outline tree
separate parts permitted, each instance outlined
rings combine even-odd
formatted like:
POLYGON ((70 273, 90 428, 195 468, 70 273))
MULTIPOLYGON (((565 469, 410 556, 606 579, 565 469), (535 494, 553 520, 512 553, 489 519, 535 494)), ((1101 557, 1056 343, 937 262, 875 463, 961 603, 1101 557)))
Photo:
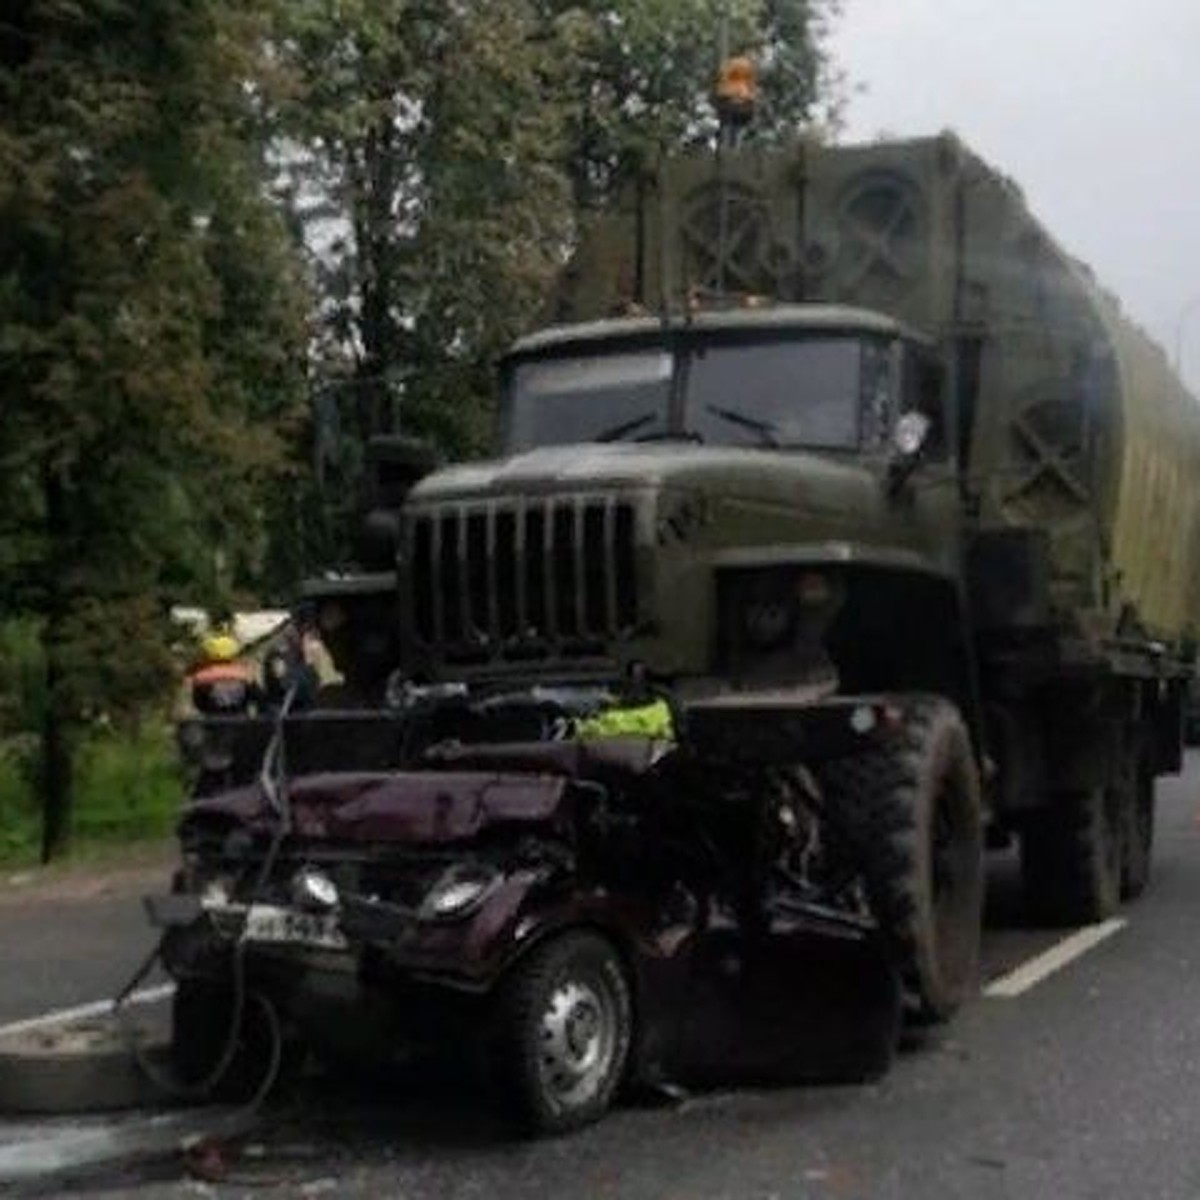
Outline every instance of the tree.
POLYGON ((569 236, 570 211, 558 166, 562 152, 559 122, 545 86, 553 57, 533 5, 522 0, 484 0, 452 5, 426 0, 299 0, 283 9, 277 44, 301 84, 293 103, 284 113, 279 159, 301 235, 311 250, 321 298, 321 356, 332 398, 354 442, 396 428, 402 406, 406 429, 432 435, 455 451, 479 442, 478 377, 482 365, 559 263, 569 236))
POLYGON ((823 42, 837 0, 486 0, 448 4, 416 0, 296 0, 282 11, 276 42, 299 84, 292 104, 282 117, 279 159, 298 233, 311 252, 321 305, 323 412, 337 417, 351 453, 341 481, 354 474, 354 449, 373 433, 397 430, 430 436, 453 454, 488 445, 495 355, 540 312, 554 276, 569 254, 582 213, 608 203, 639 164, 658 150, 710 138, 716 126, 709 97, 720 42, 756 53, 766 66, 764 133, 776 136, 827 113, 822 102, 835 95, 823 42))
POLYGON ((836 122, 840 104, 840 86, 824 46, 841 0, 593 0, 583 3, 547 0, 546 6, 562 46, 562 88, 568 132, 563 165, 570 178, 576 207, 583 210, 603 207, 642 164, 664 150, 711 141, 718 125, 709 97, 720 53, 749 53, 761 65, 764 107, 755 136, 769 139, 792 136, 803 126, 836 122))
POLYGON ((133 717, 169 680, 167 607, 179 587, 228 585, 245 567, 250 527, 261 518, 263 484, 277 469, 288 424, 303 401, 303 303, 281 225, 267 206, 254 139, 256 48, 262 45, 260 14, 234 0, 28 0, 0 25, 0 397, 5 435, 5 469, 0 475, 0 596, 9 609, 38 614, 46 681, 41 743, 44 859, 63 852, 69 837, 73 747, 89 720, 133 717))

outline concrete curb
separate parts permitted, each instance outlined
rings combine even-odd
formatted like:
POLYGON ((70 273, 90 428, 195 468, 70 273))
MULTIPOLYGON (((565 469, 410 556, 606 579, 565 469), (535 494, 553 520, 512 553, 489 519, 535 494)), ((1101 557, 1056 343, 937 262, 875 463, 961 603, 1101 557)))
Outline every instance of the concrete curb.
MULTIPOLYGON (((0 1031, 0 1113, 12 1118, 0 1120, 0 1192, 12 1185, 40 1186, 65 1176, 81 1176, 115 1167, 125 1167, 178 1154, 201 1140, 234 1138, 248 1132, 259 1120, 257 1111, 243 1106, 180 1107, 143 1072, 111 1010, 96 1012, 96 1006, 82 1006, 89 1015, 80 1017, 79 1008, 15 1023, 0 1031)), ((155 1066, 167 1067, 169 1056, 166 1022, 143 1003, 136 1018, 129 1018, 143 1055, 155 1066)), ((161 999, 167 988, 148 992, 143 998, 161 999)))
MULTIPOLYGON (((0 1112, 26 1114, 67 1114, 94 1113, 133 1108, 161 1102, 165 1097, 142 1070, 110 1015, 65 1024, 24 1029, 0 1036, 0 1112)), ((156 1064, 165 1064, 169 1053, 164 1035, 148 1033, 144 1026, 137 1033, 145 1054, 156 1064)))

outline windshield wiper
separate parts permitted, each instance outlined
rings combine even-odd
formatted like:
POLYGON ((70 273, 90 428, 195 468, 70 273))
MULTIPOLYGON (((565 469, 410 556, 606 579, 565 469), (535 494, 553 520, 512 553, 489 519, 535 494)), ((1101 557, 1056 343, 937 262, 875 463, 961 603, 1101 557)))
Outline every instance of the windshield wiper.
POLYGON ((658 419, 658 413, 650 412, 619 424, 595 436, 592 441, 601 443, 619 440, 628 434, 658 419))
POLYGON ((765 444, 771 447, 779 448, 782 444, 779 440, 777 426, 770 422, 749 416, 740 412, 707 403, 707 411, 733 424, 757 433, 765 444))

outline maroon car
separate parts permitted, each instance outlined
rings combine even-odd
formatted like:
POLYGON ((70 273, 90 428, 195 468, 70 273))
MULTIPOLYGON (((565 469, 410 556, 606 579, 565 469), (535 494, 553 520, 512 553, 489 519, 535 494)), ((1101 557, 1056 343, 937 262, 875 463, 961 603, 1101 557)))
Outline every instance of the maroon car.
MULTIPOLYGON (((559 703, 525 697, 431 706, 434 716, 415 732, 414 720, 314 713, 279 722, 260 777, 228 787, 211 770, 179 826, 183 859, 173 895, 150 900, 167 968, 176 980, 175 1065, 192 1082, 243 1079, 293 1046, 374 1061, 433 1053, 464 1054, 504 1091, 506 1107, 534 1132, 562 1132, 598 1117, 624 1084, 845 1080, 873 1076, 888 1065, 899 1025, 900 990, 887 942, 872 919, 855 848, 822 809, 812 776, 746 736, 717 737, 703 727, 704 713, 680 714, 678 738, 552 739, 564 730, 559 703), (375 736, 372 769, 321 770, 322 748, 336 742, 344 764, 347 722, 375 736)), ((863 724, 835 707, 820 709, 822 746, 856 738, 863 724)), ((211 761, 232 771, 240 751, 217 747, 211 761)), ((220 742, 219 722, 193 738, 220 742)))

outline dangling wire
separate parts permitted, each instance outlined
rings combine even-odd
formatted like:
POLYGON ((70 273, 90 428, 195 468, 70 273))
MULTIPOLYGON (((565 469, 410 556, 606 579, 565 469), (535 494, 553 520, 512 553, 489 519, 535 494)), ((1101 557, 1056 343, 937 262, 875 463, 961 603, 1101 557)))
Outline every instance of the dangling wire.
MULTIPOLYGON (((128 1014, 128 999, 162 959, 163 937, 113 999, 113 1013, 119 1029, 138 1066, 153 1084, 168 1094, 194 1100, 212 1092, 226 1075, 235 1059, 243 1029, 247 998, 251 998, 261 1009, 271 1034, 270 1057, 262 1080, 245 1108, 251 1112, 266 1098, 277 1079, 282 1059, 282 1033, 274 1004, 258 991, 247 991, 245 964, 246 941, 243 934, 232 946, 229 976, 232 991, 229 1027, 219 1055, 208 1073, 200 1081, 184 1081, 159 1069, 144 1052, 128 1014)), ((286 776, 285 724, 300 689, 299 679, 287 690, 276 717, 272 736, 263 757, 259 778, 261 789, 277 820, 270 846, 252 887, 249 903, 257 901, 269 879, 282 844, 293 826, 286 776)))
POLYGON ((301 684, 299 677, 287 691, 276 716, 272 738, 264 754, 259 780, 261 789, 277 818, 276 828, 252 890, 252 898, 257 899, 270 876, 284 839, 292 832, 292 816, 286 771, 285 723, 298 694, 301 684))

